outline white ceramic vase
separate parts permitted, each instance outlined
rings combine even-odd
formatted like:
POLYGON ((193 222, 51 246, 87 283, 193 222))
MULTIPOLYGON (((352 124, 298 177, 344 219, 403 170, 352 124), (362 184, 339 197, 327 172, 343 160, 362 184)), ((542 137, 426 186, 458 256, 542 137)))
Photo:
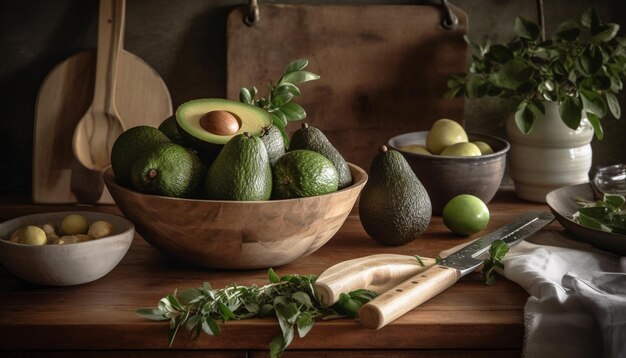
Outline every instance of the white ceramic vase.
POLYGON ((592 163, 592 149, 590 143, 594 134, 592 127, 585 117, 581 122, 580 127, 576 130, 572 130, 564 124, 560 117, 558 106, 555 102, 545 102, 545 114, 537 117, 530 133, 524 134, 517 128, 513 116, 507 120, 506 129, 511 146, 509 153, 510 174, 513 179, 517 196, 525 200, 544 203, 546 194, 553 190, 564 186, 584 183, 589 181, 589 173, 592 163))

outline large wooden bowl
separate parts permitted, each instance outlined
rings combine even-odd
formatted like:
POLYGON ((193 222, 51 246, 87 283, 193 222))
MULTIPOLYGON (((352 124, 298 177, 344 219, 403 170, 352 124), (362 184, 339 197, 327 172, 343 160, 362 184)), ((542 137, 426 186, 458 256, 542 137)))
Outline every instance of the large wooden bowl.
POLYGON ((263 201, 230 201, 183 199, 143 194, 117 184, 112 170, 104 172, 104 181, 115 202, 125 216, 135 224, 137 232, 149 243, 167 255, 184 262, 207 268, 234 269, 246 269, 274 267, 286 264, 302 256, 310 254, 326 243, 342 226, 367 180, 367 175, 360 167, 350 164, 353 180, 352 186, 330 194, 296 199, 263 201))
POLYGON ((470 133, 468 135, 470 141, 484 141, 492 147, 495 153, 471 157, 459 157, 419 154, 398 149, 404 145, 415 144, 426 145, 427 131, 420 131, 401 134, 389 139, 388 144, 392 148, 400 151, 406 159, 417 176, 426 189, 431 200, 433 214, 440 216, 446 203, 455 196, 462 194, 470 194, 478 197, 487 204, 493 198, 499 187, 504 175, 506 164, 506 155, 511 146, 506 140, 492 136, 470 133))

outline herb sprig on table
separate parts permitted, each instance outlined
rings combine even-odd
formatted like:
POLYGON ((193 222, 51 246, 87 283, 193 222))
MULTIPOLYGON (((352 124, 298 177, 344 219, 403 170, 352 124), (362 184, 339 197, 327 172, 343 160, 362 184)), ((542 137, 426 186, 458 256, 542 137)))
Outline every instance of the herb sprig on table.
POLYGON ((602 200, 590 201, 579 198, 576 201, 583 206, 573 215, 573 220, 582 225, 607 232, 615 233, 619 234, 626 235, 626 197, 615 194, 605 194, 602 200))
POLYGON ((502 240, 495 240, 491 245, 489 252, 489 258, 485 259, 483 265, 483 271, 484 281, 486 285, 491 285, 495 284, 496 278, 494 272, 495 268, 504 269, 504 265, 502 262, 505 256, 509 251, 509 246, 502 240))
POLYGON ((280 277, 271 268, 268 272, 269 284, 260 287, 252 286, 229 285, 222 289, 213 289, 208 282, 201 287, 170 294, 160 300, 157 307, 140 309, 135 312, 141 317, 159 321, 170 320, 168 339, 171 346, 180 327, 192 332, 195 338, 203 332, 209 335, 218 335, 221 331, 218 321, 236 320, 257 317, 277 317, 282 333, 270 342, 270 357, 279 357, 292 341, 297 331, 299 338, 304 337, 314 325, 315 319, 356 318, 361 306, 377 296, 375 292, 363 289, 341 294, 337 303, 330 307, 326 307, 320 302, 315 294, 314 284, 317 277, 313 275, 287 275, 280 277))

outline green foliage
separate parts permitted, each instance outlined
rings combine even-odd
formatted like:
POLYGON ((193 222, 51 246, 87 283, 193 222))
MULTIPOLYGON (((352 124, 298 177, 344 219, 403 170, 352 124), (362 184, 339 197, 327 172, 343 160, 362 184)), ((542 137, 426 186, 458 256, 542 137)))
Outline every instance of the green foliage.
POLYGON ((616 96, 623 88, 623 81, 626 77, 626 39, 617 36, 620 26, 614 23, 603 23, 594 8, 585 12, 579 21, 569 20, 559 25, 552 37, 545 42, 540 39, 540 26, 519 16, 514 23, 514 36, 507 44, 477 44, 465 38, 474 52, 469 73, 450 76, 448 83, 449 90, 446 95, 450 98, 464 96, 477 98, 485 96, 496 96, 510 101, 515 108, 515 122, 521 132, 528 133, 532 128, 538 113, 544 113, 542 102, 546 101, 557 102, 563 122, 572 129, 577 129, 581 122, 581 113, 584 112, 591 123, 598 139, 604 138, 600 120, 609 113, 618 120, 622 113, 616 96))
POLYGON ((504 269, 504 265, 502 261, 504 257, 509 251, 509 246, 502 240, 495 240, 491 245, 489 252, 490 257, 484 260, 483 267, 483 271, 484 281, 486 285, 494 285, 496 278, 493 271, 497 268, 504 269))
POLYGON ((582 205, 573 216, 573 220, 582 225, 607 232, 626 235, 626 200, 624 196, 615 194, 605 194, 602 200, 592 201, 586 201, 582 199, 577 199, 578 203, 582 205))
POLYGON ((276 317, 282 332, 270 342, 270 357, 279 357, 292 341, 296 333, 301 339, 311 330, 317 317, 325 320, 346 317, 356 318, 361 306, 377 296, 375 292, 363 289, 356 290, 347 294, 342 293, 338 302, 330 307, 326 307, 318 299, 314 291, 315 275, 292 275, 278 276, 273 269, 269 269, 268 276, 269 284, 261 287, 232 284, 222 289, 213 289, 207 282, 201 287, 170 294, 160 300, 156 308, 137 309, 136 313, 143 318, 159 321, 169 321, 168 341, 171 346, 180 327, 192 332, 195 338, 203 332, 208 335, 217 335, 222 331, 217 321, 239 320, 254 317, 276 317))
POLYGON ((314 80, 319 79, 319 76, 308 71, 304 70, 308 64, 308 59, 299 59, 293 61, 287 65, 282 76, 276 84, 268 83, 268 97, 257 97, 258 91, 256 87, 246 88, 240 88, 239 101, 245 103, 257 106, 264 109, 271 114, 273 125, 278 127, 284 139, 285 145, 288 146, 289 140, 286 130, 287 122, 303 120, 306 116, 304 108, 292 100, 301 94, 300 89, 295 85, 314 80))

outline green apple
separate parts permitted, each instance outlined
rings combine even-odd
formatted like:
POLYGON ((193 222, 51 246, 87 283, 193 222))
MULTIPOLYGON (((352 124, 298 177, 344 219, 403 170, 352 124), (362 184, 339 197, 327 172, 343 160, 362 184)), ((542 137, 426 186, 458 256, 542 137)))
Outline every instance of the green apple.
POLYGON ((443 149, 456 143, 463 142, 468 142, 468 137, 463 127, 458 122, 448 119, 439 119, 433 123, 427 135, 426 146, 429 151, 433 154, 440 154, 443 149))
POLYGON ((444 149, 440 154, 442 156, 481 156, 481 151, 478 146, 470 142, 460 142, 462 143, 457 143, 449 146, 444 149))
POLYGON ((479 198, 475 196, 467 194, 461 194, 451 199, 444 207, 442 216, 444 225, 457 235, 468 236, 478 232, 484 229, 488 223, 490 218, 490 214, 488 209, 484 202, 479 198))

